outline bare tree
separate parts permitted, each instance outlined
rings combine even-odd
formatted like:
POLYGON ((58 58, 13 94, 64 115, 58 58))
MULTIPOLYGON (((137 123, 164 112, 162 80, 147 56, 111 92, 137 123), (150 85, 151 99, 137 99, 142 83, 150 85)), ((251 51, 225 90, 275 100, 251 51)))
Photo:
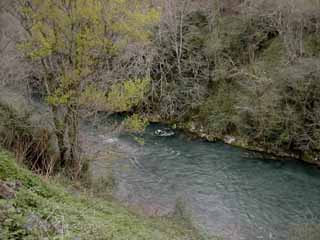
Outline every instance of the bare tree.
MULTIPOLYGON (((25 81, 28 75, 30 69, 28 65, 19 52, 16 47, 19 41, 23 39, 25 35, 24 31, 21 25, 15 15, 13 14, 15 1, 1 1, 0 6, 0 85, 4 85, 19 86, 21 82, 25 81)), ((23 84, 24 86, 27 84, 23 84)))
POLYGON ((207 5, 209 1, 201 1, 201 4, 190 0, 184 1, 167 0, 162 2, 162 15, 156 38, 154 44, 157 51, 156 57, 154 61, 153 76, 153 91, 152 96, 155 101, 161 115, 165 118, 180 118, 191 109, 201 102, 206 93, 206 84, 209 78, 209 62, 206 55, 202 50, 205 36, 209 28, 208 15, 203 10, 203 6, 207 5))
POLYGON ((274 0, 247 0, 243 5, 242 12, 248 15, 262 17, 268 20, 270 25, 276 29, 283 42, 286 49, 288 60, 293 63, 298 58, 303 56, 305 52, 304 45, 304 40, 306 29, 315 28, 319 27, 320 9, 320 0, 284 0, 280 1, 274 0), (311 26, 315 24, 317 26, 311 26))

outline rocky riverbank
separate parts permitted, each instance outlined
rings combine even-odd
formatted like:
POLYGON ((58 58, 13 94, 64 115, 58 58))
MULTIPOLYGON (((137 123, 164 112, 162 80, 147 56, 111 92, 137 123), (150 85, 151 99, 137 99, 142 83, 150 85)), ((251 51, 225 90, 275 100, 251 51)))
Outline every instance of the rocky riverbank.
POLYGON ((238 147, 252 151, 268 154, 272 157, 279 158, 292 159, 301 160, 308 163, 320 166, 319 153, 313 152, 302 152, 296 153, 269 145, 264 145, 253 140, 245 138, 241 136, 223 135, 218 135, 209 131, 208 129, 199 123, 192 122, 190 123, 185 123, 177 124, 177 127, 185 132, 190 135, 199 138, 204 139, 211 142, 221 141, 229 145, 233 146, 238 147))
POLYGON ((248 150, 258 152, 264 154, 268 154, 268 157, 280 158, 289 159, 301 160, 308 163, 315 165, 320 166, 320 153, 314 152, 294 152, 276 147, 256 142, 254 140, 250 139, 237 135, 220 135, 215 133, 211 131, 205 126, 202 123, 194 121, 188 122, 180 122, 163 120, 160 116, 156 115, 149 115, 148 118, 150 122, 167 124, 181 130, 191 137, 203 139, 210 142, 215 142, 220 141, 232 146, 239 147, 248 150))

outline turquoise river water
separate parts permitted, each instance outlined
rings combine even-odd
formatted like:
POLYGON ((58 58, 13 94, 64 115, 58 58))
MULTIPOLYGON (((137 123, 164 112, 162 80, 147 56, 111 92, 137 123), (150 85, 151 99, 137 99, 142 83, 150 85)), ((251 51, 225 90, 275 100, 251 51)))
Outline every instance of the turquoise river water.
POLYGON ((188 218, 196 228, 205 234, 222 236, 226 240, 236 240, 273 239, 277 240, 296 239, 316 240, 320 238, 320 208, 320 170, 313 166, 294 160, 276 160, 254 153, 220 143, 211 143, 200 140, 192 140, 180 132, 172 137, 159 137, 154 134, 155 130, 162 127, 161 125, 151 125, 143 136, 144 142, 143 146, 134 143, 133 139, 127 136, 120 136, 121 140, 127 143, 127 150, 133 153, 130 158, 115 162, 114 170, 117 186, 114 196, 133 206, 139 206, 149 215, 164 215, 177 212, 177 208, 182 209, 184 216, 188 218))

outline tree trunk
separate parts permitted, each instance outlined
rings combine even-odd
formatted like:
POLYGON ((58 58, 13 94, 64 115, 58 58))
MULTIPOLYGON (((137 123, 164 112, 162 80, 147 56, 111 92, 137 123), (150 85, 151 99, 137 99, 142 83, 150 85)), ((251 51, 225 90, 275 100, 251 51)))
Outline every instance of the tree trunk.
POLYGON ((69 106, 67 112, 63 114, 61 114, 56 106, 51 106, 52 110, 54 123, 55 127, 55 133, 57 138, 60 155, 60 160, 59 167, 67 169, 70 173, 73 178, 78 178, 80 174, 81 170, 80 142, 79 141, 79 123, 78 110, 76 106, 69 106))
POLYGON ((60 118, 59 113, 58 107, 54 106, 51 106, 53 117, 54 126, 58 144, 60 155, 60 160, 59 164, 61 168, 65 168, 67 163, 67 151, 68 149, 65 143, 65 139, 66 127, 65 122, 61 120, 61 116, 60 118))
POLYGON ((69 158, 70 156, 69 168, 71 172, 71 176, 74 178, 78 178, 80 176, 81 170, 81 159, 80 152, 79 131, 79 122, 78 111, 78 107, 75 106, 69 107, 67 120, 68 130, 68 137, 70 148, 69 150, 70 152, 69 158))

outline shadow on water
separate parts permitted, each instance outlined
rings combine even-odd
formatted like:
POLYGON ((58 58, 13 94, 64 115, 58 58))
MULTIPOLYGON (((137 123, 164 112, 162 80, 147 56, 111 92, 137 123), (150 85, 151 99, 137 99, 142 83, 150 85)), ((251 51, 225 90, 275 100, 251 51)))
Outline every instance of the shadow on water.
POLYGON ((119 138, 129 146, 139 149, 128 159, 124 159, 115 163, 113 169, 118 186, 115 191, 115 196, 133 206, 140 207, 146 215, 172 215, 176 210, 177 201, 183 201, 184 207, 190 217, 193 224, 204 233, 221 235, 226 239, 274 239, 278 240, 287 239, 320 239, 320 210, 320 173, 317 168, 297 161, 280 160, 261 158, 260 154, 250 152, 220 143, 210 143, 199 140, 191 140, 183 134, 178 132, 174 137, 159 137, 154 134, 155 130, 164 126, 158 125, 151 125, 143 136, 145 144, 139 147, 129 136, 124 135, 119 138))

